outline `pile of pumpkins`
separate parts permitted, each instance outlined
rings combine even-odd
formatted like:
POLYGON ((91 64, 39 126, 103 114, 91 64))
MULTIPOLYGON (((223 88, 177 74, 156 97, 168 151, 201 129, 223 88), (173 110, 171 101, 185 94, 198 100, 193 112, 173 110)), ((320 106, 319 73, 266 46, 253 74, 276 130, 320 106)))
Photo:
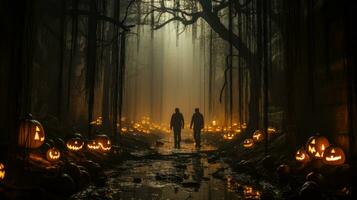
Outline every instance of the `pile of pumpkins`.
MULTIPOLYGON (((243 141, 243 147, 248 148, 252 148, 256 143, 260 143, 260 142, 264 141, 265 137, 265 134, 263 130, 255 130, 257 131, 253 132, 252 138, 248 138, 243 141)), ((268 127, 267 130, 269 137, 270 138, 274 136, 276 132, 277 132, 275 128, 271 127, 268 127)))
MULTIPOLYGON (((31 115, 28 115, 27 118, 20 123, 18 137, 18 146, 24 148, 32 149, 36 149, 40 147, 44 144, 45 140, 45 132, 43 127, 39 121, 33 119, 31 115)), ((74 152, 78 152, 84 149, 85 144, 89 151, 109 152, 112 147, 110 138, 106 135, 97 135, 91 140, 85 141, 81 134, 76 133, 66 141, 65 146, 67 150, 74 152)), ((55 147, 49 147, 46 152, 46 157, 48 161, 53 162, 60 160, 61 154, 60 150, 55 147)), ((63 142, 60 138, 59 140, 63 142)))
POLYGON ((330 144, 327 138, 318 134, 314 136, 313 136, 308 139, 306 144, 306 148, 302 147, 296 152, 295 157, 296 161, 300 162, 301 163, 307 163, 314 159, 317 160, 322 160, 323 163, 327 165, 340 165, 344 164, 345 160, 345 154, 342 148, 335 146, 330 144))
MULTIPOLYGON (((49 191, 52 191, 65 196, 72 194, 88 185, 91 181, 96 184, 104 185, 106 177, 101 166, 97 163, 88 159, 81 159, 74 162, 64 158, 64 152, 80 152, 86 150, 90 152, 98 152, 103 153, 112 151, 112 144, 110 138, 106 135, 97 135, 93 137, 93 139, 86 141, 81 134, 75 133, 64 141, 58 137, 54 140, 48 139, 45 140, 45 130, 39 121, 33 119, 31 115, 29 115, 23 120, 19 124, 17 146, 27 150, 32 149, 29 155, 30 160, 40 164, 45 163, 46 169, 49 169, 50 174, 55 176, 42 176, 38 178, 37 183, 42 187, 49 191), (48 163, 57 164, 55 166, 47 167, 48 163), (57 170, 51 171, 55 167, 57 170), (60 162, 61 159, 64 162, 60 162), (53 174, 52 172, 57 172, 53 174)), ((0 162, 0 182, 5 181, 5 173, 6 167, 4 163, 0 162)))

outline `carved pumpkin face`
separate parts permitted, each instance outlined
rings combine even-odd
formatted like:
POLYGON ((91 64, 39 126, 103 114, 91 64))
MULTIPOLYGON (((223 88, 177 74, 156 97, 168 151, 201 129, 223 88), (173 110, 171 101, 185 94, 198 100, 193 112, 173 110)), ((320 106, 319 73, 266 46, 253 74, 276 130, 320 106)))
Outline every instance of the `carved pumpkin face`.
POLYGON ((98 117, 97 119, 89 123, 92 125, 99 126, 103 125, 102 124, 102 117, 98 117))
POLYGON ((47 160, 53 162, 58 161, 60 158, 61 153, 60 152, 58 149, 53 147, 53 148, 48 149, 46 155, 47 160))
POLYGON ((267 130, 269 135, 271 136, 275 134, 277 132, 276 128, 272 127, 268 127, 267 130))
POLYGON ((97 135, 95 138, 95 140, 100 147, 99 149, 103 151, 109 151, 111 148, 111 143, 110 138, 106 135, 97 135))
POLYGON ((91 140, 87 142, 87 148, 91 150, 98 150, 100 147, 96 141, 97 140, 91 140))
POLYGON ((241 125, 241 129, 246 129, 247 128, 247 124, 246 123, 242 123, 241 125))
POLYGON ((323 136, 313 136, 311 137, 310 137, 307 143, 307 144, 306 148, 309 154, 313 157, 317 159, 321 159, 323 158, 325 149, 329 146, 329 142, 327 138, 323 136))
POLYGON ((295 157, 296 161, 303 163, 309 162, 311 160, 309 155, 304 148, 301 148, 296 152, 295 157))
POLYGON ((263 131, 262 130, 258 130, 254 132, 252 137, 253 137, 254 142, 260 142, 264 140, 265 136, 263 131))
POLYGON ((236 132, 237 134, 241 133, 241 129, 239 128, 235 128, 234 132, 235 130, 235 134, 236 132))
POLYGON ((223 136, 224 139, 227 140, 232 140, 234 137, 235 136, 233 132, 226 132, 223 136))
POLYGON ((325 150, 323 160, 324 163, 330 165, 339 165, 344 164, 345 160, 345 156, 344 152, 341 148, 337 147, 330 146, 325 150))
POLYGON ((124 133, 128 132, 128 128, 126 127, 122 127, 121 130, 122 133, 124 133))
POLYGON ((0 181, 2 181, 5 177, 5 167, 1 162, 0 164, 0 181))
POLYGON ((246 148, 252 148, 254 145, 254 140, 249 138, 247 139, 245 139, 243 143, 243 146, 246 148))
POLYGON ((84 142, 79 138, 72 138, 68 140, 66 144, 67 148, 72 151, 78 151, 82 149, 84 145, 84 142))
POLYGON ((33 148, 34 149, 39 147, 43 144, 45 139, 45 135, 43 127, 40 122, 39 122, 35 120, 30 116, 29 115, 29 119, 23 120, 20 124, 18 136, 18 145, 21 147, 29 148, 33 148))

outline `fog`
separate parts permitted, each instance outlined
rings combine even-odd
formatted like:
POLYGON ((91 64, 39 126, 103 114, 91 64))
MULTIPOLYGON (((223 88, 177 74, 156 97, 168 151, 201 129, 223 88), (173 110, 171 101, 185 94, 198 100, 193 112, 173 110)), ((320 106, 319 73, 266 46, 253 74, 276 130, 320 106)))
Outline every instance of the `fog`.
POLYGON ((135 34, 130 35, 128 39, 126 73, 126 80, 123 109, 124 109, 124 115, 131 119, 139 119, 143 116, 150 116, 154 121, 168 123, 171 115, 175 107, 179 108, 187 120, 197 106, 204 115, 208 108, 208 69, 207 62, 208 58, 207 49, 204 39, 207 27, 202 23, 197 28, 197 38, 192 32, 192 27, 187 27, 184 31, 182 26, 174 22, 152 32, 151 26, 138 26, 135 34))

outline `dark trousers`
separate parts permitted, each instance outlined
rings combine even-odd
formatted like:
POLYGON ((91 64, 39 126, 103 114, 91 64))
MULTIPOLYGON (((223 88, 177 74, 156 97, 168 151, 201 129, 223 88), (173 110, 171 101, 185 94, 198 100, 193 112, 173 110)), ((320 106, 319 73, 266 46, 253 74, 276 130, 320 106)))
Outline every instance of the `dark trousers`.
POLYGON ((200 147, 201 146, 200 142, 201 144, 201 129, 194 129, 194 138, 196 146, 196 147, 200 147))
POLYGON ((174 129, 174 136, 175 148, 180 148, 181 134, 181 129, 174 129))

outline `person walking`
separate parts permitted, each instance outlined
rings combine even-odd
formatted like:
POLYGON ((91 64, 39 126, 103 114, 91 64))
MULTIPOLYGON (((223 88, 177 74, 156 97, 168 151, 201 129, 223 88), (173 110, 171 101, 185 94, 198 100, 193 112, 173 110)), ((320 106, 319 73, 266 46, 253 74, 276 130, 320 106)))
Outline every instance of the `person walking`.
POLYGON ((180 148, 181 134, 181 129, 184 129, 184 118, 182 114, 181 112, 180 114, 179 108, 175 108, 175 113, 172 114, 170 125, 170 129, 173 130, 174 134, 175 148, 180 148))
POLYGON ((192 117, 190 126, 191 130, 193 128, 194 137, 195 143, 196 148, 200 148, 201 146, 201 131, 204 127, 204 119, 203 115, 199 112, 199 108, 195 108, 195 112, 192 117))

